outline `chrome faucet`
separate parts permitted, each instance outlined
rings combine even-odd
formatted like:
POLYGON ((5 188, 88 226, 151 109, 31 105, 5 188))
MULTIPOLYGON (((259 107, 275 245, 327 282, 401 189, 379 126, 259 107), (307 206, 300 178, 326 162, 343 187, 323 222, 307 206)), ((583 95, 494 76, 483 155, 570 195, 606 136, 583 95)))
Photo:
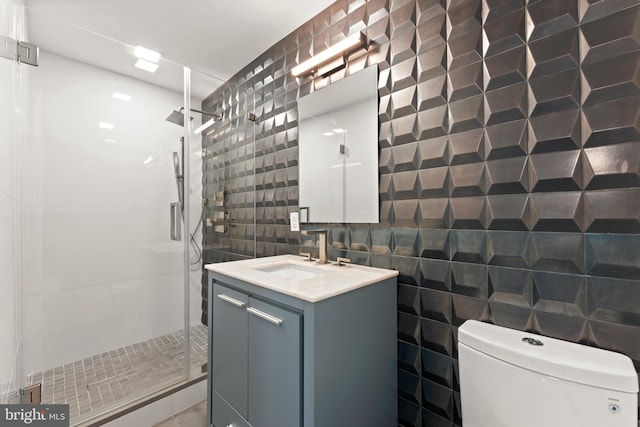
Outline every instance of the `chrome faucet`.
POLYGON ((317 234, 319 237, 319 258, 318 263, 323 264, 327 264, 329 259, 328 255, 327 242, 327 229, 317 229, 315 230, 302 230, 302 235, 308 235, 317 234))

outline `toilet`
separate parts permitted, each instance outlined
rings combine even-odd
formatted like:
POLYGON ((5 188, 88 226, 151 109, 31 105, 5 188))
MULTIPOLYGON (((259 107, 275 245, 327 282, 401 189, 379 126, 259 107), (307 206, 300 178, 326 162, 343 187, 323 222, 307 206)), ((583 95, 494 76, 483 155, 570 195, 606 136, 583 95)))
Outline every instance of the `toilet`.
POLYGON ((463 427, 638 427, 638 377, 631 360, 622 354, 510 329, 473 320, 468 320, 458 328, 458 346, 461 404, 463 427))

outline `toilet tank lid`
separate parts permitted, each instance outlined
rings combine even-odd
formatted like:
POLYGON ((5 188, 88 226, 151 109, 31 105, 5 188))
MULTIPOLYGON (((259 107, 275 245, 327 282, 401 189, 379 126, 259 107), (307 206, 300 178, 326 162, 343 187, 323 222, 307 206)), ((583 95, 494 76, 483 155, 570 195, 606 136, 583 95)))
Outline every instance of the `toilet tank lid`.
POLYGON ((631 359, 623 354, 520 331, 472 320, 468 320, 458 328, 458 342, 497 359, 546 375, 591 386, 632 393, 638 392, 638 377, 631 359), (524 341, 534 342, 530 339, 540 341, 544 345, 534 345, 524 341))

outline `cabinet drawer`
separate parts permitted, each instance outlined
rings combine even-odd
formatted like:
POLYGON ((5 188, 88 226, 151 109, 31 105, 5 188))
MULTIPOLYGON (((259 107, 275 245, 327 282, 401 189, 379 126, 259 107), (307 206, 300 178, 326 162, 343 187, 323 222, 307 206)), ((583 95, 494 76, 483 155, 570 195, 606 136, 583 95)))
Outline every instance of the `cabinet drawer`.
POLYGON ((214 391, 213 394, 212 410, 213 414, 213 423, 214 427, 252 427, 223 399, 218 393, 214 391))

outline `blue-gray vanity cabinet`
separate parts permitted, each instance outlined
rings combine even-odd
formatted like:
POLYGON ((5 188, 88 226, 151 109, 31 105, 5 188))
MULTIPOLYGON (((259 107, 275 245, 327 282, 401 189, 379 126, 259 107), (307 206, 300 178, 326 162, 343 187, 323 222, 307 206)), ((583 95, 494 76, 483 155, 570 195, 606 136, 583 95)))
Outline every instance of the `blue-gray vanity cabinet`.
POLYGON ((216 427, 239 426, 245 425, 245 419, 253 426, 299 426, 301 421, 300 397, 301 393, 301 314, 287 310, 216 283, 213 287, 213 318, 211 346, 216 355, 212 359, 212 384, 216 395, 213 401, 213 422, 216 427))
POLYGON ((208 411, 214 427, 315 427, 397 426, 397 296, 396 277, 387 278, 347 292, 312 302, 234 278, 210 270, 208 291, 209 313, 209 363, 210 367, 208 411), (244 304, 245 317, 235 317, 241 310, 233 311, 234 304, 218 295, 229 296, 244 304), (254 309, 267 316, 255 315, 254 309))
POLYGON ((248 350, 247 346, 248 320, 246 309, 249 299, 247 295, 216 284, 213 293, 213 329, 211 347, 218 350, 212 362, 211 370, 216 381, 215 386, 216 390, 242 417, 247 418, 247 412, 248 350))

